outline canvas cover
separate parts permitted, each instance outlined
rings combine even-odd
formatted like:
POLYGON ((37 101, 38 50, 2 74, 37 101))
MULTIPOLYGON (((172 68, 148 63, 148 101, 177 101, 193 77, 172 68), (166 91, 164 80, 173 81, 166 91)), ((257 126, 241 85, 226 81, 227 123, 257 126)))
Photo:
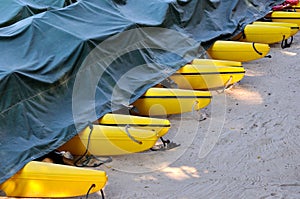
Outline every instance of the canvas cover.
POLYGON ((65 2, 65 0, 46 0, 48 1, 42 0, 1 0, 0 5, 1 5, 0 10, 0 27, 2 27, 10 25, 18 21, 28 17, 48 10, 61 8, 67 5, 69 5, 69 2, 65 2))
POLYGON ((65 7, 65 1, 56 1, 2 0, 0 4, 0 119, 0 183, 12 176, 27 163, 52 151, 70 139, 91 122, 109 112, 126 108, 148 89, 168 77, 183 65, 205 53, 205 49, 218 39, 228 39, 241 31, 244 26, 262 17, 271 10, 272 6, 279 4, 283 0, 176 0, 149 0, 145 1, 127 0, 82 0, 65 7), (42 2, 43 6, 35 6, 42 2))

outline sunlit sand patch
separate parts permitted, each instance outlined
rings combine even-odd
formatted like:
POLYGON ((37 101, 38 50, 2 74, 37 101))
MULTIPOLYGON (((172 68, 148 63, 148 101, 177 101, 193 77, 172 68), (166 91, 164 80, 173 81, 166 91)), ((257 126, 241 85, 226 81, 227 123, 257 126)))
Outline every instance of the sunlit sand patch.
POLYGON ((156 181, 160 180, 151 175, 142 175, 144 176, 140 176, 140 177, 135 179, 135 181, 142 181, 140 180, 145 181, 156 181))
POLYGON ((172 179, 177 180, 185 180, 191 178, 198 178, 201 176, 198 173, 197 169, 193 167, 186 166, 182 166, 180 167, 167 167, 162 170, 165 174, 167 176, 172 179))
POLYGON ((252 69, 247 69, 246 72, 245 76, 255 77, 256 75, 256 77, 259 76, 263 76, 266 74, 264 72, 251 70, 252 69))
POLYGON ((250 91, 244 88, 237 88, 232 91, 228 90, 227 93, 231 95, 230 96, 238 100, 245 102, 247 104, 253 104, 251 105, 262 104, 263 102, 263 98, 259 92, 254 91, 250 91))
POLYGON ((285 55, 290 56, 296 56, 297 54, 298 53, 286 51, 285 50, 281 50, 280 52, 285 55))

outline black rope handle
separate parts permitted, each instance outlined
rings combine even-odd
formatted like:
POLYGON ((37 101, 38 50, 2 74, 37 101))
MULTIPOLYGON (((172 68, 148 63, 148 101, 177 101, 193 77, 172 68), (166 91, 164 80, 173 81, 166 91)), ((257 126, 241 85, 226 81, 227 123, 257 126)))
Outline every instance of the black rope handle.
POLYGON ((94 184, 92 184, 88 190, 86 195, 86 199, 88 199, 88 197, 90 193, 91 190, 97 186, 94 184))
POLYGON ((281 42, 281 48, 284 49, 286 47, 284 41, 285 43, 285 35, 283 35, 283 38, 281 42))
POLYGON ((104 193, 102 189, 100 190, 102 198, 103 199, 105 199, 104 193))
POLYGON ((288 40, 289 39, 284 39, 284 41, 283 41, 282 41, 281 45, 282 49, 290 47, 293 41, 293 36, 289 37, 291 38, 289 43, 288 40), (284 44, 282 43, 284 42, 284 44))
POLYGON ((160 139, 162 142, 164 147, 168 147, 167 146, 170 142, 170 140, 168 139, 166 140, 162 137, 160 137, 160 139))
POLYGON ((81 154, 81 157, 77 159, 74 163, 74 165, 78 167, 82 167, 86 165, 80 165, 76 164, 84 157, 85 157, 85 156, 88 152, 90 142, 90 138, 93 131, 93 125, 90 121, 88 124, 88 125, 90 129, 90 134, 89 132, 88 140, 86 148, 86 150, 82 156, 81 154))
MULTIPOLYGON (((88 195, 89 197, 90 192, 92 189, 93 188, 97 187, 96 186, 95 184, 92 184, 88 191, 86 195, 86 199, 88 199, 88 195)), ((105 199, 104 193, 102 189, 100 190, 101 196, 102 197, 100 198, 105 199)))
POLYGON ((264 54, 260 52, 255 48, 255 41, 254 43, 253 41, 252 46, 254 50, 254 51, 260 55, 264 54))

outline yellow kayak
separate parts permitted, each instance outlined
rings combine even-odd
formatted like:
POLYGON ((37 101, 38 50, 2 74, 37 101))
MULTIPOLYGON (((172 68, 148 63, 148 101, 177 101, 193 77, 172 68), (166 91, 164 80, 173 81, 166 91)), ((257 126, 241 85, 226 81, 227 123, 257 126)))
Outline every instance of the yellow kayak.
POLYGON ((274 22, 281 22, 294 23, 300 26, 300 13, 298 12, 291 12, 279 11, 275 11, 265 16, 266 19, 270 19, 274 22))
POLYGON ((289 27, 279 26, 263 25, 250 24, 246 25, 242 33, 241 33, 232 39, 233 40, 237 40, 245 42, 252 42, 270 44, 281 42, 285 40, 292 36, 292 32, 290 28, 289 27))
POLYGON ((159 138, 164 135, 163 132, 157 133, 156 131, 133 128, 129 126, 123 127, 114 127, 102 125, 93 125, 93 130, 91 131, 89 127, 85 129, 62 146, 57 150, 64 151, 68 151, 74 155, 83 155, 87 148, 89 153, 98 156, 105 156, 120 155, 134 153, 144 151, 149 149, 153 147, 159 138))
POLYGON ((239 81, 244 77, 245 71, 243 67, 218 66, 195 65, 187 64, 170 77, 178 86, 180 88, 185 89, 204 90, 220 88, 223 88, 233 84, 239 81))
POLYGON ((297 12, 300 12, 300 3, 299 3, 296 5, 291 6, 292 9, 297 12))
POLYGON ((217 40, 207 51, 207 52, 210 56, 213 59, 228 60, 244 62, 256 60, 262 58, 266 56, 270 50, 270 48, 268 44, 256 43, 245 42, 233 41, 225 41, 217 40))
POLYGON ((242 62, 236 61, 224 60, 208 59, 195 59, 190 63, 193 65, 207 65, 220 66, 224 66, 241 67, 242 66, 242 62))
POLYGON ((0 185, 0 190, 3 190, 7 196, 12 197, 44 197, 51 198, 64 197, 62 198, 81 196, 86 195, 89 191, 89 194, 97 192, 101 190, 105 185, 107 181, 107 174, 103 171, 81 168, 70 166, 49 163, 43 162, 31 161, 22 168, 22 169, 9 179, 0 185))
POLYGON ((198 110, 207 106, 210 102, 212 97, 210 91, 196 91, 179 89, 157 88, 150 88, 146 93, 133 103, 133 106, 138 110, 134 114, 142 115, 147 116, 164 115, 175 114, 179 114, 187 112, 190 112, 194 110, 198 110))
POLYGON ((159 137, 161 137, 165 134, 167 133, 171 126, 170 121, 166 119, 162 119, 146 117, 128 115, 116 114, 106 114, 96 122, 99 124, 109 126, 115 126, 124 127, 128 125, 131 127, 148 130, 155 131, 159 137))
POLYGON ((286 27, 290 28, 292 36, 296 34, 299 30, 299 25, 295 23, 279 22, 269 22, 257 21, 252 23, 254 24, 252 25, 260 25, 264 26, 266 25, 271 26, 275 26, 286 27))

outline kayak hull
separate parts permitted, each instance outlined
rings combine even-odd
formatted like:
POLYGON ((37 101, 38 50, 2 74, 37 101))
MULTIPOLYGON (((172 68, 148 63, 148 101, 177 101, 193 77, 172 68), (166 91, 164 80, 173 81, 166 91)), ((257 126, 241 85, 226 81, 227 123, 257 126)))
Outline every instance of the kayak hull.
POLYGON ((275 11, 269 14, 264 18, 269 19, 270 19, 274 22, 281 22, 294 23, 300 26, 300 13, 298 12, 291 12, 279 11, 275 11))
POLYGON ((129 126, 135 128, 147 130, 155 131, 159 137, 161 137, 166 134, 169 130, 171 126, 171 124, 169 120, 165 119, 154 118, 137 116, 118 114, 106 114, 95 123, 97 124, 109 126, 113 126, 124 127, 128 125, 129 126))
POLYGON ((269 22, 257 21, 252 23, 254 24, 252 25, 260 25, 264 26, 266 25, 271 26, 275 26, 286 27, 290 28, 292 36, 296 34, 299 30, 299 25, 295 23, 279 22, 269 22))
POLYGON ((105 172, 103 171, 81 168, 71 166, 61 165, 43 162, 31 161, 22 168, 22 169, 9 179, 0 185, 0 189, 4 191, 8 197, 48 197, 52 198, 65 197, 72 197, 86 195, 89 189, 91 194, 100 191, 105 185, 107 181, 107 177, 105 172))
POLYGON ((198 110, 207 106, 210 102, 212 97, 210 91, 196 91, 180 89, 155 88, 154 88, 150 88, 146 93, 133 103, 136 110, 134 113, 135 114, 146 116, 171 115, 169 114, 179 114, 187 112, 190 112, 194 110, 198 110))
POLYGON ((155 131, 133 128, 129 126, 125 127, 114 127, 102 125, 94 125, 92 130, 88 127, 81 132, 59 148, 58 150, 63 151, 68 151, 74 155, 83 155, 86 151, 93 155, 100 156, 108 156, 129 154, 144 151, 149 149, 153 147, 161 134, 159 135, 155 131))
POLYGON ((221 66, 227 66, 236 67, 240 67, 242 66, 242 62, 237 61, 225 60, 208 59, 195 59, 190 63, 193 65, 204 65, 221 66))
POLYGON ((228 60, 243 62, 251 61, 259 59, 264 57, 269 53, 270 49, 270 48, 268 44, 256 43, 245 42, 233 41, 225 41, 217 40, 207 51, 208 55, 213 59, 228 60))
POLYGON ((270 44, 281 42, 286 39, 287 39, 292 36, 292 33, 291 28, 282 26, 261 25, 251 24, 249 24, 245 26, 244 31, 235 37, 234 36, 233 40, 237 40, 245 42, 252 42, 270 44))
POLYGON ((185 89, 204 90, 217 89, 226 87, 231 85, 239 81, 244 77, 245 71, 243 67, 218 66, 194 65, 187 64, 170 77, 178 86, 180 88, 185 89))

